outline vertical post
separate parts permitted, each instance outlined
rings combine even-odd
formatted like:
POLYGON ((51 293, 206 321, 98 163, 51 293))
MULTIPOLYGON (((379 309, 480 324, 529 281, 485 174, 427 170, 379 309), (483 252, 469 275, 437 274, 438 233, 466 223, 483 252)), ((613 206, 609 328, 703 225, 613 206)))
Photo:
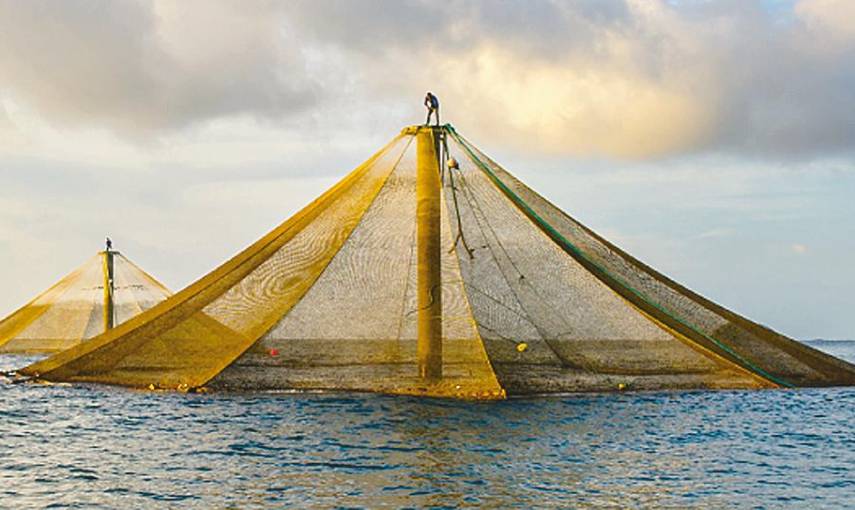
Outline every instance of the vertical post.
POLYGON ((436 380, 442 377, 442 312, 440 220, 440 179, 438 161, 437 141, 432 127, 421 127, 417 133, 417 182, 416 187, 417 209, 418 336, 417 353, 420 376, 426 380, 436 380))
POLYGON ((105 332, 114 327, 114 302, 113 298, 114 290, 114 261, 113 257, 114 251, 107 249, 102 252, 103 256, 103 272, 104 280, 103 284, 104 292, 103 315, 104 330, 105 332))

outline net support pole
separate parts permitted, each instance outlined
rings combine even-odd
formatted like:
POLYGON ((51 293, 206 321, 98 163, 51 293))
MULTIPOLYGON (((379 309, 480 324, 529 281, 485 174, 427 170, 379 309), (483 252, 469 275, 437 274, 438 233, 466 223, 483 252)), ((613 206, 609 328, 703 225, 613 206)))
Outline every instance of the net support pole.
POLYGON ((416 185, 417 213, 417 232, 418 326, 417 354, 420 377, 426 381, 439 380, 442 376, 442 312, 440 218, 440 177, 436 135, 432 127, 421 127, 417 133, 417 181, 416 185))
POLYGON ((102 252, 103 258, 103 275, 104 279, 103 284, 104 291, 103 300, 103 316, 104 332, 114 328, 114 252, 108 249, 102 252))

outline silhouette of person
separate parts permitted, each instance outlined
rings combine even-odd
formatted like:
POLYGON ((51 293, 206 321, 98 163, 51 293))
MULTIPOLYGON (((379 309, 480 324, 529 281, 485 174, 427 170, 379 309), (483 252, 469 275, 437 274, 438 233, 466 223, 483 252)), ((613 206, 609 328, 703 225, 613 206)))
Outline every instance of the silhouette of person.
POLYGON ((435 114, 436 125, 439 126, 440 119, 439 118, 439 101, 437 97, 430 92, 427 92, 424 100, 424 104, 428 111, 427 119, 425 125, 429 125, 430 123, 431 115, 435 114))
POLYGON ((108 236, 106 239, 106 249, 107 251, 111 251, 112 249, 112 242, 110 238, 108 236))

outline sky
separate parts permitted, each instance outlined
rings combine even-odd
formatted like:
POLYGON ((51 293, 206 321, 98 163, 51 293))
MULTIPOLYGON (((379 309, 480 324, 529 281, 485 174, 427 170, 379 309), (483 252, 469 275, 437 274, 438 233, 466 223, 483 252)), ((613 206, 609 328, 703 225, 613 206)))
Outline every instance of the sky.
POLYGON ((415 1, 268 1, 0 0, 0 316, 13 311, 99 250, 108 234, 117 248, 175 291, 196 280, 311 201, 408 125, 424 122, 423 96, 428 89, 440 97, 443 119, 534 189, 635 256, 700 293, 752 319, 796 338, 855 338, 855 2, 848 0, 741 0, 415 1))

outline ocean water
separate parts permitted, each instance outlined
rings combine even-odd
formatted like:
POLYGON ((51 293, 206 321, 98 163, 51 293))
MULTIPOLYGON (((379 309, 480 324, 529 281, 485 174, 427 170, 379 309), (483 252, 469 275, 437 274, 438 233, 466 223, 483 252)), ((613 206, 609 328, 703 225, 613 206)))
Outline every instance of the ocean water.
MULTIPOLYGON (((552 508, 855 508, 855 388, 756 391, 628 393, 511 400, 497 403, 469 403, 357 394, 197 395, 140 392, 100 386, 46 386, 0 383, 0 508, 354 508, 552 508)), ((816 346, 855 361, 855 341, 816 346)), ((0 357, 0 369, 21 366, 22 358, 0 357)))

